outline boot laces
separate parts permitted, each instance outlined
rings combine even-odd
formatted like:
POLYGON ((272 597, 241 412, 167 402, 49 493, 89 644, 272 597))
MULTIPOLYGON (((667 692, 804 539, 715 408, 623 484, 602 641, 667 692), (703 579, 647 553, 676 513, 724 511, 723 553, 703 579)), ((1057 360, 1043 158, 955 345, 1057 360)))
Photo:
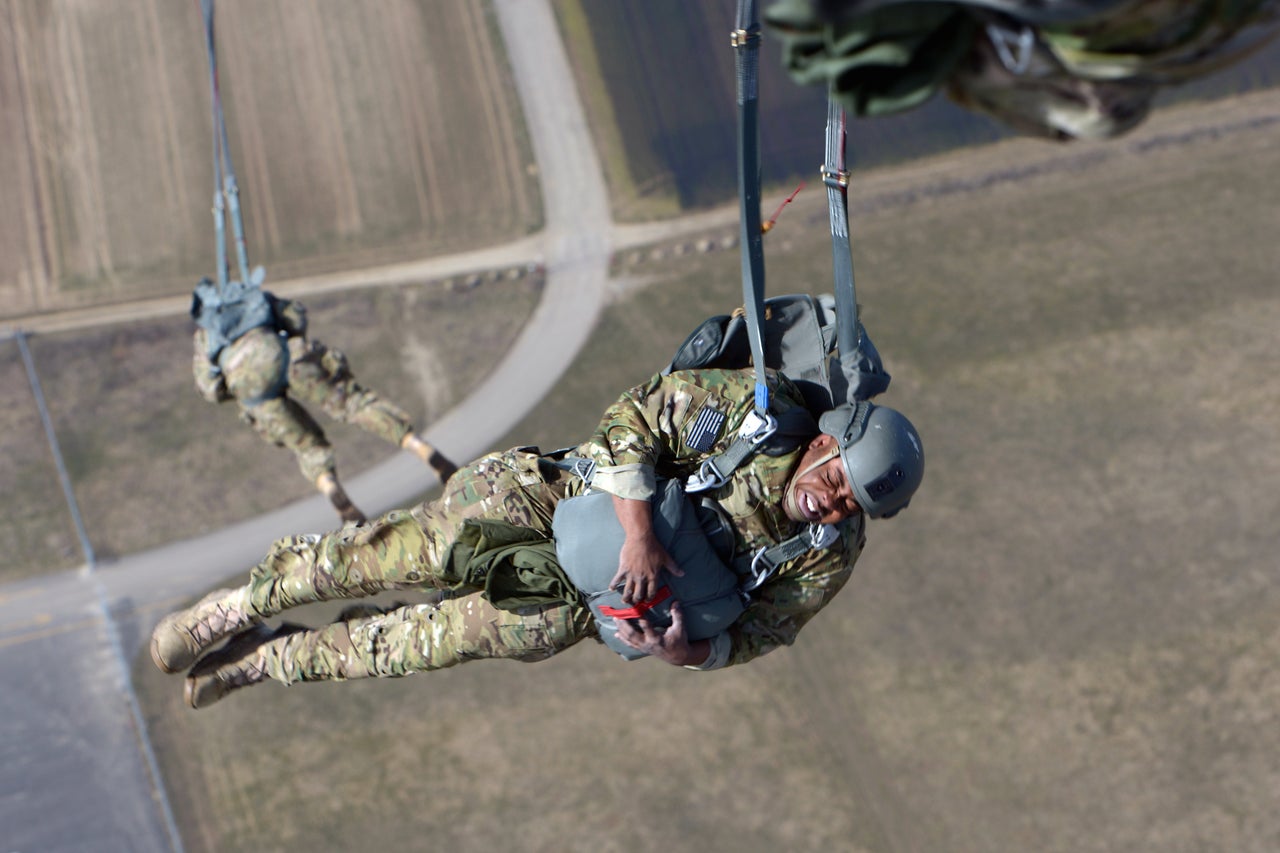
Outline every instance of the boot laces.
POLYGON ((188 628, 188 632, 201 647, 210 644, 236 628, 244 621, 245 615, 238 609, 219 600, 213 603, 209 612, 200 616, 196 619, 193 627, 188 628))

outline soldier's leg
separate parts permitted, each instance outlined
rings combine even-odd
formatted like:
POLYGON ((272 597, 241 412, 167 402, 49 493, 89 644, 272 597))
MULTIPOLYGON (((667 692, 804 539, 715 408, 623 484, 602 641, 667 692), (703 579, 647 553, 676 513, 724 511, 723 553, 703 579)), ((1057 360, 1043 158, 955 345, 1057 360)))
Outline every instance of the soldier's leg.
POLYGON ((401 408, 382 398, 374 391, 361 385, 351 372, 347 358, 340 350, 328 348, 320 341, 307 341, 304 348, 295 347, 289 369, 289 392, 298 399, 318 407, 331 418, 357 426, 396 446, 401 446, 413 429, 411 417, 401 408))
POLYGON ((214 703, 233 690, 269 679, 289 684, 305 681, 335 681, 371 677, 397 677, 449 667, 469 660, 508 659, 529 662, 544 660, 593 633, 593 623, 588 608, 569 604, 524 608, 517 612, 498 609, 477 592, 458 598, 446 597, 438 603, 403 606, 384 613, 337 622, 313 631, 289 624, 273 631, 261 630, 257 636, 210 654, 188 678, 186 690, 187 703, 196 709, 214 703))
POLYGON ((263 561, 251 570, 249 582, 244 586, 216 591, 190 607, 167 615, 153 630, 151 646, 152 659, 163 672, 175 672, 186 668, 216 644, 292 607, 327 600, 357 598, 396 588, 448 586, 444 579, 430 577, 425 551, 426 533, 407 511, 394 511, 368 526, 344 529, 324 535, 300 535, 277 540, 263 561))
POLYGON ((441 498, 408 511, 396 510, 358 528, 346 528, 323 535, 301 535, 278 540, 264 560, 252 569, 248 585, 223 592, 220 598, 170 615, 158 625, 153 635, 153 655, 162 670, 175 671, 233 633, 293 607, 326 600, 361 598, 387 590, 414 588, 450 588, 462 580, 447 574, 443 558, 467 519, 489 517, 549 533, 555 505, 564 492, 563 471, 543 472, 534 453, 511 451, 482 458, 450 480, 441 498), (238 618, 228 621, 221 613, 233 608, 238 618))
POLYGON ((399 407, 384 399, 375 391, 360 384, 351 372, 347 358, 340 350, 327 348, 316 340, 293 344, 289 372, 290 394, 322 409, 330 418, 352 424, 412 453, 434 470, 443 484, 457 469, 456 464, 414 431, 410 415, 399 407))
POLYGON ((266 441, 289 450, 293 453, 302 473, 322 493, 328 498, 344 521, 364 522, 365 517, 348 496, 337 477, 334 451, 318 423, 298 402, 287 396, 281 396, 250 406, 242 406, 242 415, 266 441))
POLYGON ((555 506, 564 493, 563 471, 545 472, 536 455, 523 451, 509 451, 481 458, 450 480, 441 497, 408 510, 394 510, 360 527, 338 530, 327 534, 290 537, 277 541, 265 559, 251 570, 250 599, 254 611, 264 618, 294 607, 320 601, 365 597, 389 590, 412 588, 447 589, 463 580, 450 574, 444 558, 467 520, 488 517, 550 534, 555 506))

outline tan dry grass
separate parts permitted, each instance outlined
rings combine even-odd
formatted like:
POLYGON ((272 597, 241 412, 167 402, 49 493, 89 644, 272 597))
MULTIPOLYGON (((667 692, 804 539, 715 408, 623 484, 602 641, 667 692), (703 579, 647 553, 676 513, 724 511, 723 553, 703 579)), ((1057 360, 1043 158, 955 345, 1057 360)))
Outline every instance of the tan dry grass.
MULTIPOLYGON (((794 646, 742 668, 704 677, 645 662, 622 664, 591 643, 535 667, 487 663, 396 682, 260 688, 196 715, 178 708, 177 683, 139 664, 138 685, 189 848, 286 850, 397 847, 608 851, 1268 849, 1280 830, 1271 799, 1280 771, 1275 698, 1280 694, 1274 589, 1280 438, 1274 223, 1276 151, 1267 134, 1246 133, 1037 176, 988 191, 955 193, 858 217, 855 228, 860 299, 895 379, 887 399, 919 423, 930 455, 925 487, 907 514, 872 526, 870 547, 850 585, 794 646)), ((738 301, 736 257, 708 255, 642 271, 662 278, 613 306, 567 382, 513 434, 555 447, 580 436, 619 388, 656 368, 697 318, 738 301)), ((769 248, 775 293, 787 282, 826 282, 828 259, 823 228, 791 224, 769 248)))

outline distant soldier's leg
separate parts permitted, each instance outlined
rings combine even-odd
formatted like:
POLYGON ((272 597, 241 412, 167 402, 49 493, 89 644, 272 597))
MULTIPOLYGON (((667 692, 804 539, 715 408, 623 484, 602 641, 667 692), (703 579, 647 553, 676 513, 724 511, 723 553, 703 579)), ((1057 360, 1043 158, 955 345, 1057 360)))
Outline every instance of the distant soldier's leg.
POLYGON ((434 470, 442 483, 446 482, 458 470, 456 464, 418 434, 411 432, 404 436, 400 447, 412 453, 434 470))
POLYGON ((293 451, 301 472, 322 493, 326 495, 344 521, 364 522, 365 516, 353 503, 338 480, 334 452, 322 429, 306 409, 288 396, 281 396, 243 409, 245 418, 266 441, 293 451))
POLYGON ((290 393, 299 399, 320 407, 330 418, 352 424, 412 453, 434 470, 443 483, 458 469, 452 461, 414 431, 411 417, 403 409, 384 399, 375 391, 360 384, 352 374, 346 356, 339 350, 327 348, 319 341, 309 341, 304 347, 294 346, 289 375, 290 393))
POLYGON ((288 625, 274 631, 259 629, 257 637, 207 656, 187 681, 186 702, 197 709, 217 701, 233 690, 269 679, 288 684, 304 681, 335 681, 371 677, 396 677, 448 667, 473 659, 511 659, 529 663, 546 659, 593 633, 590 611, 581 605, 548 605, 507 612, 493 606, 478 591, 459 598, 446 597, 438 603, 404 606, 381 614, 337 622, 314 631, 288 625))
POLYGON ((380 397, 376 392, 359 384, 351 372, 346 356, 340 350, 328 348, 318 341, 308 341, 304 350, 295 349, 289 370, 290 393, 297 399, 319 407, 328 417, 355 425, 378 436, 388 443, 399 446, 413 429, 412 420, 405 411, 380 397))

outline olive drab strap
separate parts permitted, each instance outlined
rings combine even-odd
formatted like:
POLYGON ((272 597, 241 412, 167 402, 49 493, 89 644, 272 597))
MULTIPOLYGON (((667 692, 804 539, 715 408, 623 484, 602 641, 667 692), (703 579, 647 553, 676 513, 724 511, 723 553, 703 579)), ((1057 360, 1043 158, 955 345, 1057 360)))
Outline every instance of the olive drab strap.
POLYGON ((213 214, 215 225, 217 284, 220 290, 226 290, 229 275, 226 247, 226 231, 225 222, 229 210, 241 282, 259 286, 265 273, 260 266, 250 271, 237 185, 228 142, 225 118, 220 93, 216 53, 214 0, 198 0, 204 22, 208 60, 212 111, 214 196, 213 201, 213 214))

